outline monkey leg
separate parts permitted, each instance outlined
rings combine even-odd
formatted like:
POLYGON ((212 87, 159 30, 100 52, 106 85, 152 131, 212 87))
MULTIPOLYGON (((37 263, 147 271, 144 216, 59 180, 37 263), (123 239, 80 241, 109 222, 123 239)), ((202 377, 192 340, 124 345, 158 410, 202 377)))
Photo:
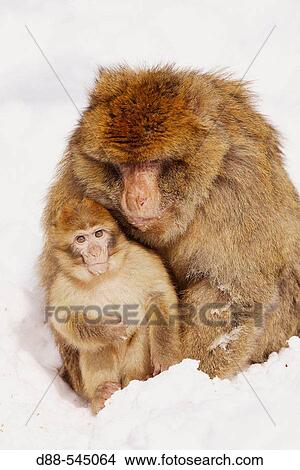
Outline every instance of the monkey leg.
POLYGON ((63 337, 52 328, 52 332, 60 354, 63 363, 60 369, 59 374, 73 389, 77 394, 82 395, 83 391, 82 377, 79 365, 79 351, 65 341, 63 337))
POLYGON ((147 321, 149 333, 150 353, 153 370, 152 374, 154 376, 167 369, 181 360, 180 350, 179 317, 177 306, 177 298, 174 303, 173 294, 171 298, 164 294, 160 294, 154 297, 148 308, 147 313, 147 321))
POLYGON ((121 378, 122 388, 126 387, 131 380, 139 380, 143 381, 152 376, 152 366, 150 358, 149 341, 148 328, 145 326, 140 326, 137 331, 126 343, 126 349, 124 346, 123 357, 121 364, 121 378))
POLYGON ((211 285, 207 278, 187 289, 184 294, 181 307, 182 311, 181 336, 183 352, 184 357, 200 360, 199 368, 211 377, 217 376, 221 378, 229 377, 239 372, 249 363, 256 344, 257 339, 261 333, 261 329, 255 323, 253 312, 247 314, 243 311, 237 312, 236 308, 232 309, 229 296, 211 285))
POLYGON ((115 391, 121 388, 120 369, 120 362, 118 352, 112 347, 107 347, 100 351, 84 352, 80 351, 80 368, 82 376, 84 395, 86 399, 90 402, 92 411, 95 415, 104 406, 105 400, 109 398, 115 391))
POLYGON ((83 312, 72 311, 66 318, 62 317, 58 317, 55 315, 50 317, 51 327, 53 331, 63 338, 65 342, 77 349, 91 351, 91 350, 98 351, 100 347, 105 347, 113 342, 122 342, 126 336, 126 326, 120 323, 112 325, 105 324, 101 322, 92 323, 88 321, 83 312))
POLYGON ((105 401, 110 398, 113 394, 115 392, 121 389, 121 384, 116 382, 106 382, 103 384, 98 386, 91 401, 91 407, 92 413, 96 415, 103 408, 105 404, 105 401))
POLYGON ((278 351, 282 348, 287 346, 287 340, 293 336, 300 334, 300 317, 299 313, 300 297, 300 275, 299 266, 282 273, 281 279, 279 283, 278 294, 272 303, 268 306, 266 314, 264 329, 260 337, 254 352, 251 358, 252 362, 261 362, 266 360, 271 352, 278 351))

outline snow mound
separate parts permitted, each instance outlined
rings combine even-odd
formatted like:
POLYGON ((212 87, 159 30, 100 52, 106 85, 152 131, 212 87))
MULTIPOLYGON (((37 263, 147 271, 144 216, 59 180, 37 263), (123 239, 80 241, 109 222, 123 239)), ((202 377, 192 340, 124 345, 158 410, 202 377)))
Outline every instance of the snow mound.
POLYGON ((248 370, 231 380, 210 379, 206 374, 197 370, 197 361, 187 359, 156 377, 145 382, 134 381, 125 389, 114 394, 104 409, 96 418, 92 416, 85 403, 78 398, 58 376, 54 381, 59 359, 46 325, 42 323, 42 296, 38 289, 31 291, 22 289, 10 282, 3 281, 0 289, 2 326, 1 330, 0 383, 1 396, 0 411, 0 448, 32 449, 53 448, 106 448, 110 449, 199 448, 297 448, 300 444, 300 435, 292 430, 298 428, 300 404, 300 374, 299 370, 300 338, 291 338, 288 347, 272 354, 266 363, 252 365, 248 370), (43 396, 39 407, 35 408, 43 396))

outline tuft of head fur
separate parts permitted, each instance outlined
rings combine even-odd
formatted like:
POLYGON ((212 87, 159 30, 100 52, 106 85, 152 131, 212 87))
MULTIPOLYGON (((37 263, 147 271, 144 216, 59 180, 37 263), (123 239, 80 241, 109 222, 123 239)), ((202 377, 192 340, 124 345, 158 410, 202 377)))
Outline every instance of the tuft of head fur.
POLYGON ((54 224, 55 226, 67 231, 85 229, 92 227, 98 224, 102 224, 108 227, 117 228, 117 224, 116 222, 107 209, 97 202, 88 198, 84 198, 81 200, 74 199, 67 202, 58 213, 54 224))
POLYGON ((107 209, 106 209, 100 204, 88 198, 83 198, 82 200, 74 198, 65 203, 61 209, 59 210, 51 228, 50 239, 52 246, 59 249, 67 250, 73 237, 75 232, 88 229, 96 226, 100 226, 110 231, 112 237, 115 238, 120 232, 118 225, 107 209))
POLYGON ((101 153, 101 160, 106 155, 111 162, 116 158, 118 162, 140 162, 158 158, 168 158, 184 153, 195 139, 199 142, 206 134, 211 124, 204 114, 209 109, 212 116, 217 112, 218 102, 209 81, 201 82, 201 75, 190 71, 180 71, 171 66, 149 68, 147 70, 135 70, 128 67, 117 67, 113 69, 102 69, 99 73, 95 86, 90 96, 90 103, 82 118, 79 132, 72 140, 83 145, 88 153, 96 158, 101 153))

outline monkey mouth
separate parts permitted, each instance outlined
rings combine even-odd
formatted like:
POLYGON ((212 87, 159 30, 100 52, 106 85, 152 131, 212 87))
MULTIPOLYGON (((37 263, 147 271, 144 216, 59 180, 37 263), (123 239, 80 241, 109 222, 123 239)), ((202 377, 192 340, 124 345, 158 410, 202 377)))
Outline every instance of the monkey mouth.
POLYGON ((145 217, 139 217, 135 216, 127 215, 127 219, 130 224, 141 230, 146 230, 154 225, 159 220, 161 216, 145 217))
POLYGON ((128 222, 136 228, 143 232, 154 227, 160 222, 163 217, 172 212, 173 204, 171 203, 162 208, 153 215, 147 217, 145 216, 137 216, 132 213, 126 212, 125 213, 126 218, 128 222))
POLYGON ((88 264, 87 267, 88 271, 92 274, 97 275, 101 274, 107 271, 108 269, 108 262, 97 262, 99 263, 88 264))

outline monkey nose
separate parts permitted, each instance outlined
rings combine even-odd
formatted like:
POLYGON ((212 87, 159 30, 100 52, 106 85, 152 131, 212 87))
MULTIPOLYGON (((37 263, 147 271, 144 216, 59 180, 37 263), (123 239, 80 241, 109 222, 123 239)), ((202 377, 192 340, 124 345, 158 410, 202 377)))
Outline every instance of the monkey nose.
POLYGON ((89 249, 89 254, 91 258, 96 258, 100 255, 99 254, 100 251, 98 247, 91 246, 89 249))
POLYGON ((148 197, 147 197, 143 195, 139 195, 141 196, 137 196, 136 201, 138 207, 142 207, 147 203, 148 197))

